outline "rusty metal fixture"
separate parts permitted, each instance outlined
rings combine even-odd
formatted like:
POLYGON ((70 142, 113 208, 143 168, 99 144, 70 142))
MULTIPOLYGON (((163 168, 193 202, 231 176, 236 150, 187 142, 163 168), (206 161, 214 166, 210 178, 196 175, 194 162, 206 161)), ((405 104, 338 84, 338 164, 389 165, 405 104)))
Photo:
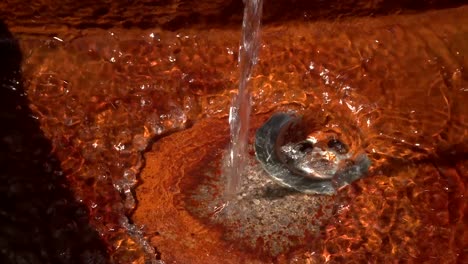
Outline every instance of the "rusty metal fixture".
POLYGON ((325 139, 318 139, 310 135, 306 139, 296 142, 286 139, 287 136, 294 132, 294 128, 301 122, 301 118, 292 113, 276 113, 256 132, 255 143, 255 150, 256 156, 269 176, 274 180, 281 185, 304 193, 317 194, 333 194, 339 189, 366 175, 371 163, 367 155, 363 154, 355 155, 349 151, 347 145, 337 138, 333 136, 326 137, 325 139))

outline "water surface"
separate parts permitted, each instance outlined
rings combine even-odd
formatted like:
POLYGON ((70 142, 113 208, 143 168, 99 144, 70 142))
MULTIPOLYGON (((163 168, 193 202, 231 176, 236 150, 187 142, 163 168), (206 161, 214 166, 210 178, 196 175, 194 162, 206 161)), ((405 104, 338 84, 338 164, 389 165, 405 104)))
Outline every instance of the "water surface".
POLYGON ((416 262, 453 263, 466 261, 466 185, 466 154, 467 48, 466 7, 405 16, 348 19, 340 22, 295 22, 265 26, 258 65, 252 76, 252 114, 258 118, 251 125, 251 132, 275 110, 295 109, 305 114, 323 113, 328 127, 347 135, 376 161, 370 176, 342 191, 335 201, 339 201, 334 217, 320 227, 320 233, 299 242, 299 246, 273 257, 266 251, 260 255, 247 248, 236 247, 238 237, 228 243, 228 251, 219 246, 217 234, 223 229, 189 211, 189 194, 205 183, 192 176, 204 175, 207 163, 216 163, 229 140, 227 122, 231 97, 239 86, 237 64, 240 30, 224 28, 202 30, 188 28, 174 32, 157 29, 90 29, 53 35, 17 34, 24 57, 22 68, 30 107, 61 165, 76 198, 89 208, 91 223, 108 243, 113 257, 124 262, 158 258, 168 262, 200 257, 200 263, 241 258, 262 263, 278 258, 280 262, 349 262, 372 261, 383 263, 399 259, 416 262), (146 150, 153 150, 145 158, 141 154, 146 150), (187 245, 197 249, 186 252, 187 245), (128 224, 130 216, 135 226, 128 224))

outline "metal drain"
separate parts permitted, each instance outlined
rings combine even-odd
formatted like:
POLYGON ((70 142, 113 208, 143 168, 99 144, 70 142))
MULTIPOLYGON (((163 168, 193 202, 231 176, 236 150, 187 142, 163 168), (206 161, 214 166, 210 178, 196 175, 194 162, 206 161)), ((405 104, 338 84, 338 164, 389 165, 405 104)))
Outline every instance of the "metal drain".
POLYGON ((319 139, 311 137, 295 142, 288 139, 301 121, 301 118, 292 113, 276 113, 256 132, 255 145, 255 150, 256 156, 269 176, 278 183, 283 186, 291 188, 304 193, 319 194, 333 194, 340 188, 366 175, 371 163, 366 154, 361 154, 354 157, 347 145, 338 138, 332 137, 324 139, 319 139))

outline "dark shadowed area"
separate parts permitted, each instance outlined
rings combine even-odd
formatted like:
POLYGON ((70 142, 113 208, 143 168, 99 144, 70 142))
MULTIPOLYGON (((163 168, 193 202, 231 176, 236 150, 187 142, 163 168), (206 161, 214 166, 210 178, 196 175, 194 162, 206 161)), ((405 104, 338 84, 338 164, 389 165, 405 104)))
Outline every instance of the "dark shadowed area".
POLYGON ((0 263, 108 263, 107 250, 96 232, 88 224, 88 211, 85 207, 76 202, 67 186, 66 180, 57 161, 51 153, 51 145, 49 140, 45 138, 35 117, 29 109, 25 93, 22 87, 21 64, 22 56, 18 44, 3 22, 0 22, 0 118, 1 125, 0 137, 0 263))
MULTIPOLYGON (((231 26, 238 28, 242 24, 243 5, 242 0, 214 0, 204 1, 182 0, 101 0, 97 1, 89 0, 78 1, 68 0, 57 2, 46 0, 36 1, 32 4, 22 0, 5 0, 0 3, 0 15, 8 24, 13 23, 18 26, 30 29, 40 26, 46 33, 53 28, 60 29, 67 27, 80 29, 91 28, 99 28, 108 29, 116 27, 145 29, 159 27, 168 30, 179 30, 184 28, 197 26, 207 28, 231 26)), ((329 1, 319 0, 271 0, 265 2, 263 16, 264 24, 284 22, 294 20, 314 21, 319 20, 334 20, 341 17, 369 16, 419 12, 432 9, 454 7, 462 5, 467 0, 385 0, 381 1, 363 0, 333 0, 329 1)))

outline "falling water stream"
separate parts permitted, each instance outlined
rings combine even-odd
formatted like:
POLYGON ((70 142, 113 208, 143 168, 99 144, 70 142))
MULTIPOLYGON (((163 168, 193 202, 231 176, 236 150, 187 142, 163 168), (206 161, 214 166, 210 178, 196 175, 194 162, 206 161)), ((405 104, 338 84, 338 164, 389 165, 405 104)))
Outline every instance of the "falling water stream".
POLYGON ((233 99, 229 114, 230 134, 230 145, 226 162, 225 171, 227 178, 226 195, 227 201, 231 200, 238 192, 242 181, 242 171, 245 166, 246 161, 248 134, 251 105, 251 96, 248 87, 248 83, 254 67, 258 60, 258 55, 260 44, 260 31, 263 0, 244 0, 245 5, 242 28, 242 34, 238 60, 240 72, 239 87, 237 95, 233 99))

